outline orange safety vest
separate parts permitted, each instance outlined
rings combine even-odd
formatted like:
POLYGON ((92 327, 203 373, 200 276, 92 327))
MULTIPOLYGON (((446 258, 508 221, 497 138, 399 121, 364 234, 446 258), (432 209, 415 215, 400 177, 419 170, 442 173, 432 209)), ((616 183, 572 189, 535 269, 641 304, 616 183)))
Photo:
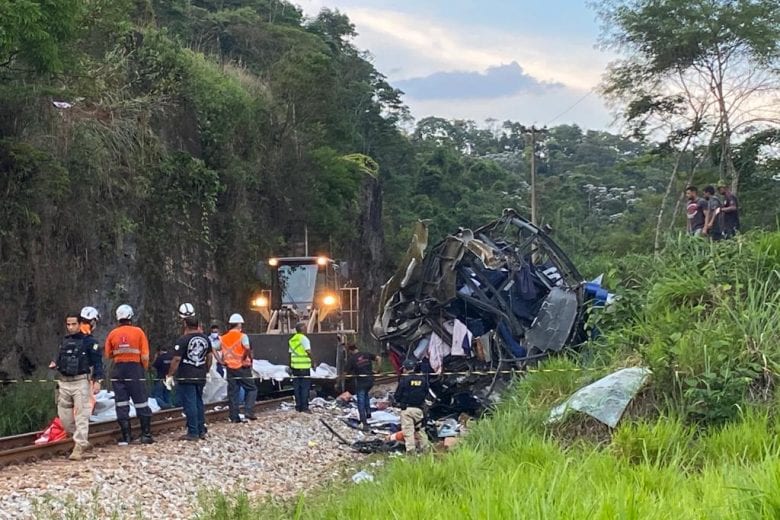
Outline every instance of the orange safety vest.
POLYGON ((251 356, 248 350, 242 345, 241 341, 245 334, 237 329, 232 329, 219 338, 222 345, 222 361, 224 365, 231 369, 239 369, 243 367, 251 366, 251 356))

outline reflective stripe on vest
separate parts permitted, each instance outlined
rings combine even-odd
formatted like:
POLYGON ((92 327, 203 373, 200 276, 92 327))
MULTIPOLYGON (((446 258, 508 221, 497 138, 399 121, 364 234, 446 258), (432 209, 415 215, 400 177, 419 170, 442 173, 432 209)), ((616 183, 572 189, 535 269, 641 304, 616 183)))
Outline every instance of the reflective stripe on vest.
POLYGON ((251 366, 251 360, 245 360, 245 347, 240 343, 244 334, 240 331, 233 329, 228 332, 220 338, 222 345, 222 354, 223 364, 229 368, 236 370, 246 366, 251 366))
POLYGON ((289 341, 289 345, 291 361, 290 367, 293 369, 310 369, 312 366, 310 358, 302 344, 302 338, 305 336, 301 333, 297 333, 291 337, 289 341))

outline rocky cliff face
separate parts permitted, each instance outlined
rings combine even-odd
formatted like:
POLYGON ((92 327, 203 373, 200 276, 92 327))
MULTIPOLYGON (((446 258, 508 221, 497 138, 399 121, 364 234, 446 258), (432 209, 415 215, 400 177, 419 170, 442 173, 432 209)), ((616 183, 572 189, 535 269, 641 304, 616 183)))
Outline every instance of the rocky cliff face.
MULTIPOLYGON (((6 340, 0 344, 0 378, 33 373, 47 366, 63 332, 64 315, 88 304, 97 307, 103 317, 95 336, 102 340, 114 324, 114 310, 120 303, 129 303, 136 311, 137 323, 147 331, 153 349, 176 338, 180 331, 175 309, 183 300, 194 303, 203 321, 224 323, 230 312, 242 312, 250 321, 255 317, 247 306, 256 283, 251 269, 255 262, 267 256, 256 236, 284 232, 245 224, 253 217, 244 202, 222 199, 204 237, 201 227, 183 225, 203 220, 196 204, 178 217, 155 218, 154 209, 141 202, 166 187, 151 185, 144 199, 125 189, 113 193, 95 192, 89 184, 68 186, 67 195, 31 201, 28 208, 36 214, 26 221, 23 212, 5 215, 5 232, 0 234, 0 290, 5 297, 0 302, 0 333, 6 340)), ((356 239, 350 250, 351 278, 361 288, 362 330, 363 342, 370 343, 370 328, 383 275, 377 269, 382 263, 384 243, 382 228, 382 193, 379 181, 367 176, 360 189, 356 239)), ((0 189, 12 190, 12 176, 20 172, 19 160, 5 147, 0 154, 0 189)), ((31 165, 25 183, 34 191, 50 175, 44 164, 31 165)))
POLYGON ((363 345, 376 347, 375 342, 370 333, 381 288, 385 280, 385 273, 381 272, 380 266, 384 264, 384 236, 382 220, 382 192, 380 182, 374 177, 366 176, 360 190, 360 209, 357 227, 357 237, 351 250, 353 253, 349 260, 355 271, 354 281, 360 288, 360 340, 363 345))

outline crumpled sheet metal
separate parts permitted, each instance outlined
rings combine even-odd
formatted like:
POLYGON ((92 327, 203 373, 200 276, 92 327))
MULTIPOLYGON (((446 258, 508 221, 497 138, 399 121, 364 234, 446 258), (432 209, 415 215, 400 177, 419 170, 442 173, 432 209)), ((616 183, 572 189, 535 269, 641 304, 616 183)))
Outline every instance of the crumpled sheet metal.
POLYGON ((376 338, 402 348, 412 349, 419 340, 435 332, 449 344, 453 339, 442 325, 449 320, 458 319, 464 323, 479 321, 485 332, 501 329, 501 343, 506 353, 505 359, 517 359, 520 351, 548 352, 560 350, 572 340, 583 317, 583 279, 566 256, 545 232, 521 217, 513 210, 505 210, 500 218, 475 230, 460 229, 437 244, 424 254, 428 234, 426 222, 418 222, 409 248, 397 271, 383 287, 373 331, 376 338))
POLYGON ((611 428, 615 428, 622 416, 627 406, 649 379, 652 371, 642 366, 622 369, 607 376, 578 390, 564 402, 551 410, 548 422, 553 423, 562 420, 571 409, 584 413, 607 425, 611 428))

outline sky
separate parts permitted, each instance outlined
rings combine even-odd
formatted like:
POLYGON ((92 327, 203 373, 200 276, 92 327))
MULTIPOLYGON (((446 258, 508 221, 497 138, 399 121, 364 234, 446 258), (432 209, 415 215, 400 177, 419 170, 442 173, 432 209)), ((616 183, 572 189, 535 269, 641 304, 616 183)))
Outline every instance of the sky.
POLYGON ((405 92, 404 99, 416 120, 429 116, 474 120, 483 126, 488 118, 500 121, 508 119, 526 124, 550 125, 575 123, 586 129, 612 129, 613 116, 595 90, 607 65, 615 57, 596 47, 600 30, 594 11, 586 5, 586 0, 294 0, 308 16, 315 16, 324 6, 347 14, 356 27, 355 46, 371 53, 376 68, 387 77, 391 84, 405 92))

